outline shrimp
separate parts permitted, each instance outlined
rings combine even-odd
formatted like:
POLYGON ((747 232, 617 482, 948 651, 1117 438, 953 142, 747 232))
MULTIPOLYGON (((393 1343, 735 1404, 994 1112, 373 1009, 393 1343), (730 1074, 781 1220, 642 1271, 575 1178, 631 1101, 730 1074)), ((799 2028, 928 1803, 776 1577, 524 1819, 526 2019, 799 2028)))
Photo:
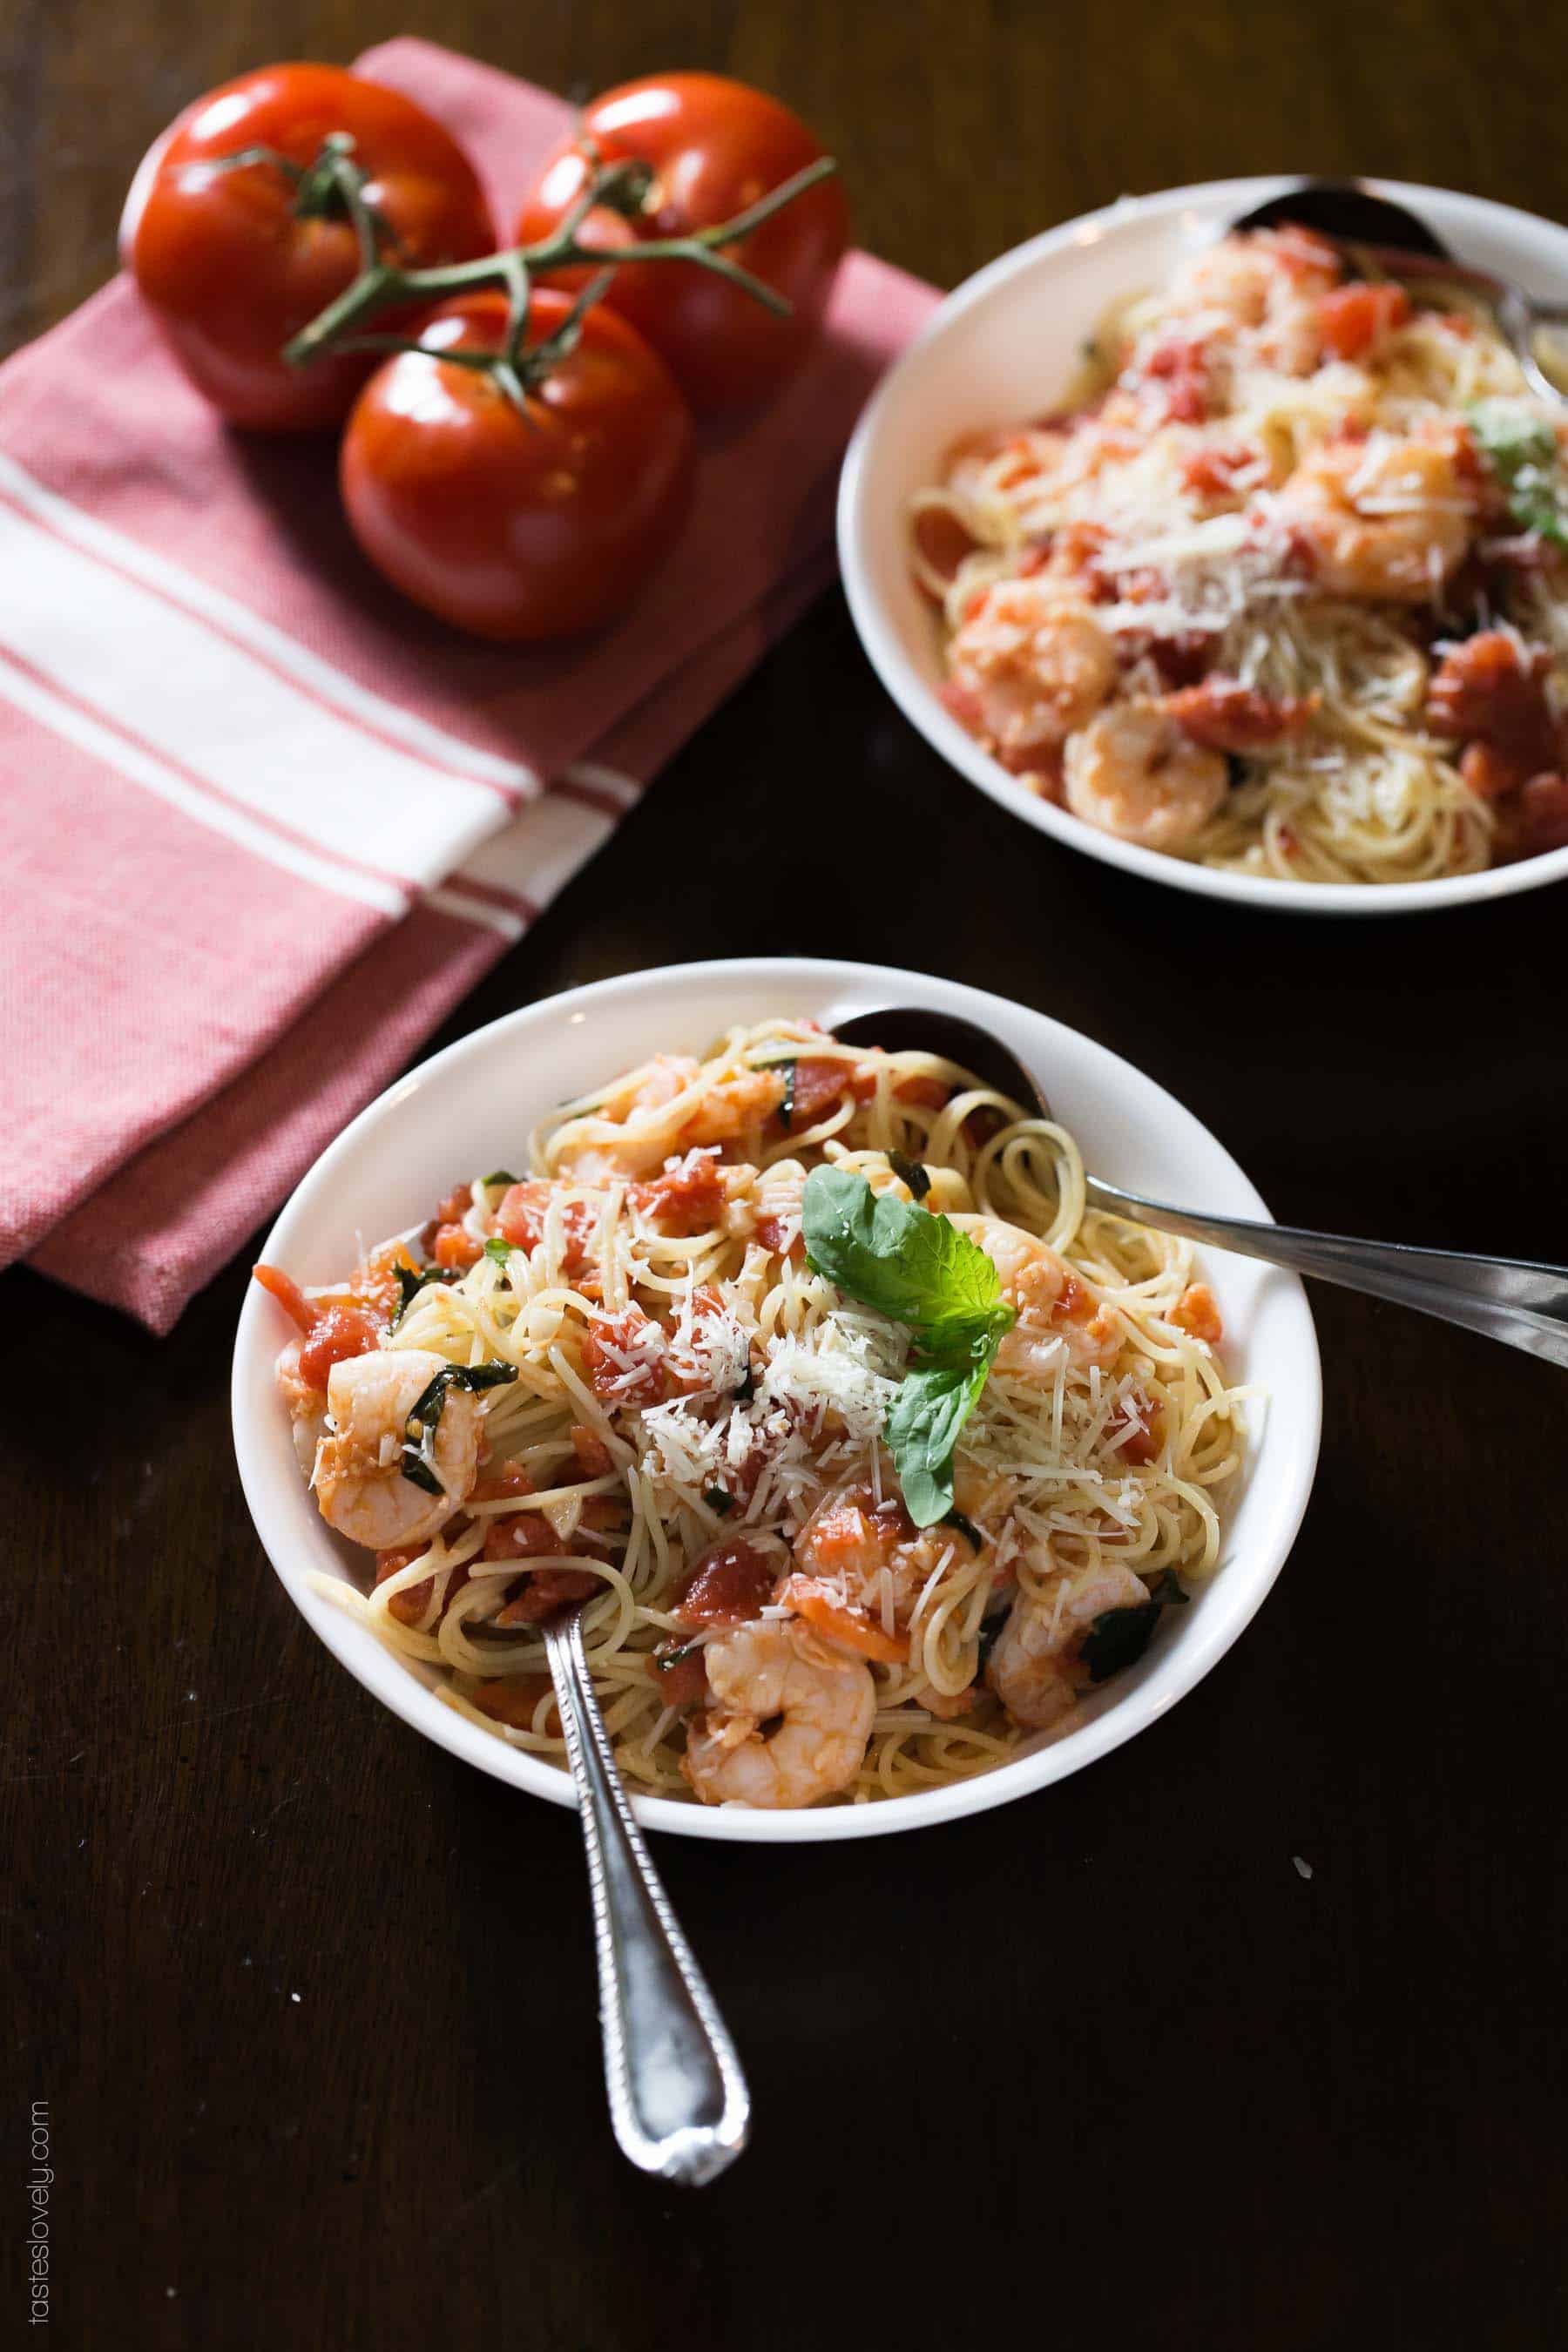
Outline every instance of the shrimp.
POLYGON ((1476 520, 1474 501, 1467 493, 1451 436, 1433 435, 1400 439, 1381 431, 1364 439, 1331 442, 1306 455, 1279 494, 1279 510, 1308 543, 1318 584, 1330 594, 1402 604, 1419 604, 1433 599, 1469 549, 1476 520))
POLYGON ((326 1433, 326 1402, 324 1391, 311 1382, 300 1368, 300 1354, 305 1342, 301 1336, 288 1343, 277 1358, 275 1376, 279 1393, 289 1413, 294 1447, 302 1473, 310 1475, 318 1445, 326 1433))
POLYGON ((1016 1309, 1017 1322, 1002 1339, 995 1360, 996 1370, 1026 1378, 1054 1375, 1063 1342, 1071 1360, 1082 1367, 1110 1365, 1121 1347, 1122 1329, 1083 1277, 1039 1237, 989 1215, 954 1212, 951 1221, 985 1251, 998 1268, 1004 1297, 1016 1309))
POLYGON ((852 1782, 865 1754, 875 1715, 875 1685, 868 1664, 826 1647, 806 1627, 780 1620, 746 1624, 707 1643, 704 1654, 714 1704, 689 1737, 681 1769, 698 1797, 707 1804, 736 1802, 764 1809, 803 1807, 840 1792, 852 1782))
POLYGON ((721 1145, 765 1121, 783 1097, 784 1081, 777 1070, 743 1069, 699 1094, 682 1117, 673 1109, 700 1077, 701 1066, 691 1057, 658 1055, 605 1098, 595 1113, 584 1113, 563 1128, 556 1140, 552 1174, 587 1183, 655 1177, 670 1157, 691 1146, 721 1145))
POLYGON ((1230 778, 1224 757, 1194 742, 1157 700, 1134 700, 1115 705, 1067 739, 1064 774, 1065 805, 1082 820, 1119 838, 1155 850, 1173 851, 1185 847, 1225 802, 1230 778))
POLYGON ((1161 310, 1176 317, 1200 318, 1244 331, 1260 360, 1288 373, 1307 374, 1316 366, 1322 348, 1316 303, 1337 285, 1343 272, 1334 250, 1306 231, 1289 226, 1278 230, 1237 234, 1224 238, 1193 257, 1177 270, 1161 310))
POLYGON ((985 593, 955 632, 950 650, 951 688, 956 709, 971 717, 975 731, 994 740, 1000 753, 1013 755, 1059 745, 1071 730, 1082 727, 1104 703, 1117 678, 1117 659, 1112 641, 1083 604, 1064 599, 1059 583, 1035 577, 1000 583, 985 593))
POLYGON ((429 1539, 468 1496, 476 1477, 482 1415, 478 1398, 462 1389, 449 1387, 425 1458, 445 1491, 434 1496, 403 1474, 401 1460, 409 1416, 421 1393, 447 1361, 432 1349, 382 1349, 332 1366, 326 1397, 332 1427, 318 1444, 312 1480, 321 1515, 339 1534, 374 1550, 405 1549, 429 1539))
POLYGON ((1028 1729, 1045 1728, 1066 1713, 1092 1677, 1081 1659, 1082 1642, 1098 1618, 1108 1612, 1148 1603, 1149 1593, 1139 1577, 1127 1565, 1111 1562, 1086 1570, 1063 1570, 1047 1580, 1046 1591, 1038 1598, 1019 1594, 986 1664, 986 1679, 1015 1723, 1028 1729))

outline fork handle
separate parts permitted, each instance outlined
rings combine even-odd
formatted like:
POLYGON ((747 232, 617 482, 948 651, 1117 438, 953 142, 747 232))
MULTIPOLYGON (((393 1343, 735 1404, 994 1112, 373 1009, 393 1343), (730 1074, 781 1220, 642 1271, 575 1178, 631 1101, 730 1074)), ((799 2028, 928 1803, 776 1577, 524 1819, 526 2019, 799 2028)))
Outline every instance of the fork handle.
POLYGON ((675 2182, 697 2186, 717 2177, 742 2151, 749 2133, 750 2096, 732 2043, 651 1863, 620 1777, 587 1668, 577 1611, 563 1622, 547 1621, 542 1630, 584 1837, 594 1916, 606 2084, 613 2130, 624 2154, 639 2168, 675 2182))
POLYGON ((1090 1208, 1324 1280, 1448 1320, 1560 1365, 1568 1366, 1568 1269, 1528 1262, 1409 1247, 1189 1212, 1126 1192, 1092 1177, 1087 1181, 1086 1198, 1090 1208))

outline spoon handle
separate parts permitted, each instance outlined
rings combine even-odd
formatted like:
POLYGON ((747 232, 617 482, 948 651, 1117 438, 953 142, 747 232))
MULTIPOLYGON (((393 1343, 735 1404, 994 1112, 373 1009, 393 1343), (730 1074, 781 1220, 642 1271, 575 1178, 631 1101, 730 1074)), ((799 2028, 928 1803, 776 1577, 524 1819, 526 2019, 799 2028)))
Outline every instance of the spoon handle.
POLYGON ((565 1620, 547 1621, 542 1630, 584 1837, 595 1926, 606 2082, 612 2126, 623 2153, 639 2168, 675 2182, 700 2185, 719 2176, 744 2148, 749 2132, 750 2095, 731 2042, 685 1940, 645 1846, 616 1763, 587 1668, 577 1612, 565 1620))
POLYGON ((1141 1198, 1090 1177, 1086 1184, 1089 1207, 1260 1260, 1437 1317, 1568 1367, 1568 1269, 1538 1264, 1384 1244, 1194 1213, 1141 1198))

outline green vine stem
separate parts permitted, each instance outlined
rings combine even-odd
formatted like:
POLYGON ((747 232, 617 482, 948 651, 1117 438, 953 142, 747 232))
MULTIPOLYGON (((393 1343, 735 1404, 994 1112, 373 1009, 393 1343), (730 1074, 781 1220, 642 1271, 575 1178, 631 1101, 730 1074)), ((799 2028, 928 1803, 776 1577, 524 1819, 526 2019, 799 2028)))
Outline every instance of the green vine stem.
POLYGON ((781 317, 791 312, 787 299, 730 257, 727 250, 838 168, 833 158, 822 157, 728 221, 679 236, 632 241, 611 251, 584 245, 579 233, 591 211, 608 208, 634 223, 642 213, 653 180, 648 165, 637 160, 595 167, 587 185, 549 238, 456 264, 410 269, 395 257, 389 226, 364 196, 365 174, 353 158, 352 138, 334 132, 310 166, 303 168, 273 151, 254 146, 222 160, 221 169, 269 164, 283 171, 295 187, 294 211, 302 215, 344 215, 358 237, 361 267, 354 280, 283 347, 289 364, 303 367, 331 352, 422 350, 407 339, 360 331, 388 309, 428 306, 445 298, 485 288, 500 288, 509 296, 509 331, 500 352, 443 352, 442 360, 489 373, 521 407, 532 386, 575 344, 586 310, 605 292, 617 267, 634 261, 686 261, 722 278, 781 317), (596 271, 552 336, 530 352, 523 349, 533 282, 543 272, 585 267, 596 271))

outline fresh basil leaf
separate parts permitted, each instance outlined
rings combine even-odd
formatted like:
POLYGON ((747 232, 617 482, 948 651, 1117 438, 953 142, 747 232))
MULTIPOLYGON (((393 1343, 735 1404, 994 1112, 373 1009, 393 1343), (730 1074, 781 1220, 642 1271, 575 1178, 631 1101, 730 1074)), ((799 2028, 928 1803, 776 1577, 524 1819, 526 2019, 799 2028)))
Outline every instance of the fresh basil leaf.
POLYGON ((1144 1603, 1106 1612, 1097 1616, 1080 1646, 1080 1655, 1096 1685, 1135 1663, 1146 1651, 1161 1613, 1161 1602, 1152 1599, 1144 1603))
POLYGON ((798 1063, 795 1058, 780 1065, 784 1074, 784 1089, 778 1107, 778 1116, 786 1131, 793 1126, 798 1063))
POLYGON ((449 1390, 456 1387, 476 1393, 517 1381, 516 1367, 494 1362, 469 1367, 446 1365, 433 1377, 416 1401, 405 1424, 405 1442, 400 1459, 401 1475, 427 1492, 442 1496, 447 1492, 423 1457, 423 1441, 438 1426, 449 1390), (413 1434, 416 1423, 419 1425, 419 1436, 413 1434))
POLYGON ((667 1673, 697 1652, 701 1645, 698 1641, 693 1640, 668 1650, 660 1649, 655 1653, 653 1661, 655 1672, 667 1673))
POLYGON ((734 1497, 724 1490, 715 1486, 703 1490, 702 1500, 712 1509, 721 1515, 726 1514, 734 1507, 734 1497))
POLYGON ((888 1155, 889 1166, 911 1193, 917 1203, 922 1202, 931 1190, 931 1179, 924 1166, 895 1150, 888 1155))
POLYGON ((944 1216, 937 1215, 890 1192, 875 1195, 864 1176, 826 1165, 811 1171, 803 1194, 803 1225, 808 1265, 860 1303, 912 1328, 925 1355, 954 1358, 993 1346, 1016 1320, 1014 1309, 1002 1298, 999 1275, 991 1258, 944 1216))
POLYGON ((917 1526, 926 1528, 944 1518, 953 1504, 953 1456, 958 1436, 976 1402, 990 1370, 990 1351, 973 1364, 921 1369, 907 1373, 888 1414, 887 1432, 906 1508, 917 1526))
POLYGON ((963 1537, 977 1555, 983 1549, 983 1539, 979 1531, 969 1518, 954 1507, 944 1515, 942 1524, 952 1527, 963 1537))
POLYGON ((457 1278, 456 1271, 435 1266, 416 1273, 398 1264, 393 1269, 399 1291, 398 1301, 388 1324, 389 1332, 396 1329, 405 1315, 414 1299, 423 1288, 431 1285, 448 1285, 457 1278))
POLYGON ((493 1262, 503 1266, 507 1265, 515 1246, 501 1235, 493 1235, 484 1243, 484 1255, 493 1262))
POLYGON ((1523 530, 1535 532, 1561 546, 1568 547, 1568 481, 1564 480, 1556 437, 1550 425, 1500 400, 1473 404, 1468 412, 1472 436, 1508 496, 1511 516, 1523 530))
POLYGON ((1192 1597, 1184 1589, 1173 1570, 1166 1569, 1150 1590, 1150 1597, 1163 1605, 1189 1605, 1192 1597))
POLYGON ((511 1186, 521 1181, 510 1171, 503 1169, 494 1171, 481 1180, 482 1186, 486 1189, 500 1186, 511 1186))
POLYGON ((734 1401, 740 1402, 751 1402, 754 1396, 756 1384, 754 1369, 749 1362, 740 1384, 731 1392, 734 1401))

